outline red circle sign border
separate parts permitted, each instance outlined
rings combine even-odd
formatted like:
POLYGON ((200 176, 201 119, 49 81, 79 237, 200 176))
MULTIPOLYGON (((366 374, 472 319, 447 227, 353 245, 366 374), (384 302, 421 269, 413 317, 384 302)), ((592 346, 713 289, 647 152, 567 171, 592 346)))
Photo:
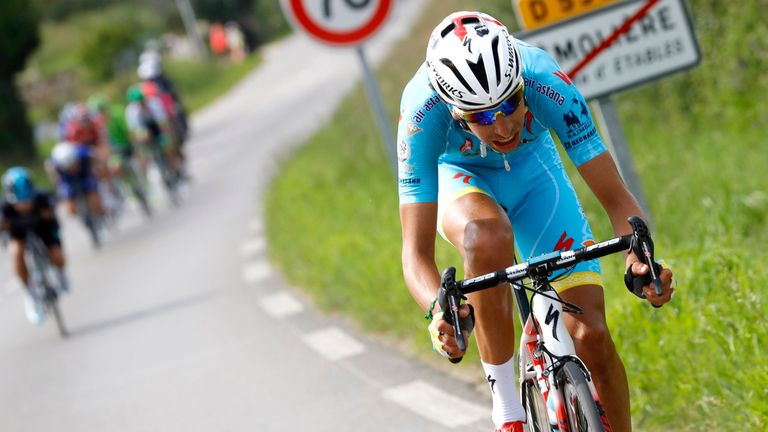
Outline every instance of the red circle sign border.
POLYGON ((298 23, 303 27, 313 36, 323 41, 340 45, 348 45, 360 42, 375 32, 383 22, 387 16, 392 4, 392 0, 383 0, 371 20, 361 27, 353 31, 344 33, 331 32, 317 25, 309 16, 304 8, 301 0, 290 0, 293 12, 298 23))

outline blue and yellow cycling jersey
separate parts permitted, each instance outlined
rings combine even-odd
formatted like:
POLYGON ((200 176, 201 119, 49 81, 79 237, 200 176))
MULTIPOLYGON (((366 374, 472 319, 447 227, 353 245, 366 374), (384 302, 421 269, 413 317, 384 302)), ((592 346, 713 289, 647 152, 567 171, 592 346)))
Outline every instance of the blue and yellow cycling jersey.
MULTIPOLYGON (((584 98, 554 60, 543 50, 518 41, 521 58, 527 110, 519 145, 515 150, 503 155, 489 149, 483 158, 480 139, 461 128, 458 122, 452 118, 449 107, 430 86, 426 66, 422 66, 407 85, 402 96, 398 134, 398 174, 400 204, 438 202, 438 228, 440 232, 443 212, 449 204, 467 193, 478 192, 487 194, 502 206, 511 221, 519 254, 523 259, 554 250, 567 250, 589 244, 592 240, 591 231, 557 152, 550 130, 555 132, 573 163, 578 166, 603 153, 606 149, 597 131, 584 98)), ((599 283, 599 263, 592 261, 578 265, 570 282, 555 287, 560 290, 580 284, 599 283)))

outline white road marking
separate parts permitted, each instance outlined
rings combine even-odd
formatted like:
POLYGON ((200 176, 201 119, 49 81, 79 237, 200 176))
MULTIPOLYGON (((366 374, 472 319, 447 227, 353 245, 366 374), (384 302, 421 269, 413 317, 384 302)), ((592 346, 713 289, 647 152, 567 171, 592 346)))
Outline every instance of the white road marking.
POLYGON ((255 283, 263 281, 270 277, 272 273, 271 267, 269 265, 266 261, 259 261, 250 263, 245 266, 242 271, 242 276, 243 280, 247 283, 255 283))
POLYGON ((383 396, 387 399, 448 428, 455 429, 490 417, 490 407, 484 407, 461 399, 425 382, 418 380, 410 383, 395 387, 384 391, 383 396))
POLYGON ((285 292, 281 292, 276 294, 268 296, 261 301, 262 306, 268 314, 276 318, 280 318, 299 313, 303 310, 303 305, 291 295, 285 292))
POLYGON ((247 240, 242 244, 240 249, 241 253, 244 257, 250 257, 259 254, 263 253, 266 249, 266 240, 262 237, 247 240))
POLYGON ((338 328, 334 327, 330 327, 304 336, 304 341, 312 348, 327 359, 333 361, 340 360, 363 353, 365 349, 363 345, 354 339, 345 332, 338 328))

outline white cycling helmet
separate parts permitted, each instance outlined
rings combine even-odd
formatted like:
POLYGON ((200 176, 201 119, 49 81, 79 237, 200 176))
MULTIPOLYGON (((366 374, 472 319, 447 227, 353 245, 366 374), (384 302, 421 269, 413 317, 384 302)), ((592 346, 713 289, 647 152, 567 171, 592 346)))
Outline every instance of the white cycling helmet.
POLYGON ((155 61, 149 60, 150 61, 145 61, 140 64, 137 70, 137 74, 141 80, 150 80, 155 78, 159 76, 161 72, 161 68, 160 63, 155 61))
POLYGON ((440 97, 447 103, 463 110, 475 110, 491 107, 503 101, 521 83, 521 59, 515 39, 509 34, 507 28, 496 19, 484 13, 461 11, 449 15, 433 30, 427 49, 426 60, 430 83, 440 97))
POLYGON ((66 141, 61 141, 53 149, 51 155, 51 159, 55 167, 64 170, 68 170, 76 164, 78 160, 78 153, 75 145, 66 141))

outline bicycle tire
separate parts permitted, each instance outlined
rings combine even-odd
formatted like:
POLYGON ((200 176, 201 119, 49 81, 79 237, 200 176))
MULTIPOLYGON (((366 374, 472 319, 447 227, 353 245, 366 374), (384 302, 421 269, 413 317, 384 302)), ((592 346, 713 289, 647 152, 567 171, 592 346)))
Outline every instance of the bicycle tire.
POLYGON ((167 193, 171 202, 175 206, 179 206, 181 201, 178 190, 179 176, 177 172, 171 167, 169 162, 163 154, 155 150, 154 157, 154 161, 158 169, 167 193))
MULTIPOLYGON (((63 318, 63 315, 60 310, 58 303, 58 297, 55 292, 51 292, 46 295, 46 301, 48 310, 53 314, 60 336, 65 339, 69 337, 69 333, 63 318)), ((46 290, 51 290, 50 288, 46 288, 46 290)))
POLYGON ((601 408, 594 398, 587 382, 584 370, 573 361, 567 361, 558 372, 558 381, 561 385, 564 402, 570 430, 572 432, 611 432, 601 408))
POLYGON ((89 232, 93 247, 96 249, 101 249, 101 239, 95 219, 94 215, 85 215, 85 224, 89 232))
POLYGON ((534 379, 527 379, 522 384, 522 398, 521 398, 526 415, 526 426, 528 432, 551 432, 552 428, 549 420, 545 401, 534 379))

